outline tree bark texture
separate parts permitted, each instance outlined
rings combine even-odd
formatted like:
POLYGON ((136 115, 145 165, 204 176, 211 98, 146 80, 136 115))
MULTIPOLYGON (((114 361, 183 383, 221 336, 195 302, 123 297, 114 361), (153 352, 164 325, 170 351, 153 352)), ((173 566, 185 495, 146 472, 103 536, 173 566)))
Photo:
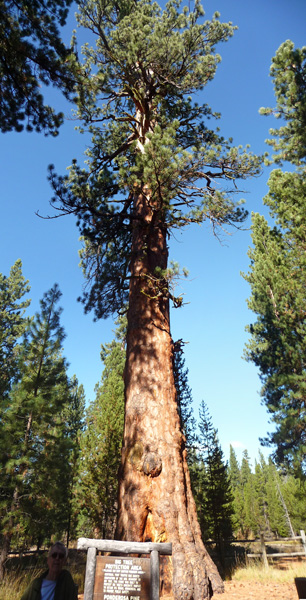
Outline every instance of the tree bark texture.
POLYGON ((203 544, 191 487, 186 457, 185 440, 180 426, 173 372, 173 346, 170 333, 169 312, 169 299, 165 290, 166 282, 154 283, 156 266, 164 270, 167 266, 168 254, 166 232, 161 215, 150 206, 150 196, 143 194, 135 197, 135 214, 139 215, 135 221, 132 250, 130 295, 127 340, 127 357, 125 371, 125 423, 119 489, 119 510, 116 537, 121 540, 163 542, 172 542, 172 555, 161 579, 161 595, 171 595, 177 600, 202 600, 211 598, 214 592, 223 591, 223 583, 203 544), (166 581, 171 581, 170 591, 166 581))

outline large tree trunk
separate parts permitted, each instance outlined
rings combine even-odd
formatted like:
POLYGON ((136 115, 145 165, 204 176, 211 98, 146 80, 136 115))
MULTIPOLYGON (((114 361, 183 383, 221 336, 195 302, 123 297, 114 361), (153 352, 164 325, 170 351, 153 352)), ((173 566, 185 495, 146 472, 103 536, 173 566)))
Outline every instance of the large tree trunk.
MULTIPOLYGON (((211 597, 214 591, 222 591, 223 584, 216 568, 203 545, 191 488, 186 458, 185 440, 180 426, 173 372, 173 346, 170 333, 169 314, 169 302, 166 281, 159 285, 154 281, 157 267, 166 269, 168 256, 166 232, 159 213, 150 209, 149 197, 140 194, 135 200, 135 211, 138 216, 134 228, 127 340, 127 356, 125 372, 125 424, 119 490, 119 511, 116 537, 123 540, 163 542, 172 542, 173 554, 166 569, 172 580, 172 592, 175 600, 203 600, 211 597)), ((167 593, 166 584, 162 592, 167 593)))

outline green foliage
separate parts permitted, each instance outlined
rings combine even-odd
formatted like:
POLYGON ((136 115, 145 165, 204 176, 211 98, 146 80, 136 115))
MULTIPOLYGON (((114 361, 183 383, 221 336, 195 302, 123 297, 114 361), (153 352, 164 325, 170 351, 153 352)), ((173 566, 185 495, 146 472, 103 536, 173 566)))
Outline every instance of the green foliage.
POLYGON ((76 420, 72 416, 77 401, 71 397, 76 381, 70 386, 67 374, 67 362, 62 356, 62 343, 65 335, 60 322, 61 310, 56 307, 61 294, 56 284, 41 300, 41 310, 34 317, 24 339, 21 349, 19 378, 10 392, 9 401, 1 408, 0 475, 0 504, 2 545, 8 550, 11 541, 17 545, 40 543, 54 534, 60 535, 67 529, 69 514, 69 487, 71 479, 71 461, 77 429, 76 420))
POLYGON ((243 488, 241 482, 240 466, 237 459, 235 452, 232 446, 230 446, 229 474, 229 476, 233 498, 233 515, 232 519, 233 525, 233 531, 236 535, 238 531, 244 538, 245 534, 244 511, 244 507, 243 488))
POLYGON ((240 476, 242 489, 243 505, 243 511, 242 515, 243 521, 243 534, 247 539, 253 531, 253 528, 256 527, 256 515, 258 518, 258 509, 255 496, 254 481, 251 470, 250 459, 247 450, 244 449, 241 464, 240 476))
MULTIPOLYGON (((83 46, 83 65, 75 64, 74 75, 79 82, 76 115, 82 120, 81 131, 88 130, 92 136, 84 169, 74 160, 67 176, 57 178, 51 166, 50 179, 54 192, 53 205, 64 213, 75 213, 85 243, 81 263, 89 285, 82 299, 86 310, 94 309, 97 318, 105 317, 121 308, 127 300, 130 260, 135 257, 132 245, 132 232, 140 226, 143 243, 139 252, 145 256, 148 251, 148 242, 152 229, 146 219, 146 211, 152 211, 154 226, 164 233, 194 223, 210 221, 214 230, 231 224, 240 225, 246 214, 239 201, 233 199, 232 192, 237 192, 235 181, 258 173, 260 161, 246 150, 234 147, 209 125, 210 119, 217 117, 206 104, 200 105, 193 101, 192 95, 201 91, 214 76, 220 57, 216 52, 216 45, 231 38, 235 29, 231 23, 219 23, 217 12, 211 21, 205 21, 202 5, 196 0, 192 11, 175 0, 170 0, 163 10, 152 0, 118 3, 111 1, 81 0, 79 8, 78 22, 96 36, 96 46, 83 46), (140 215, 136 209, 136 200, 142 195, 145 207, 140 215), (225 183, 226 191, 222 191, 219 180, 225 183)), ((156 267, 161 266, 161 291, 158 280, 155 286, 159 293, 168 297, 168 285, 164 286, 163 269, 155 255, 152 276, 157 277, 156 267)))
POLYGON ((18 369, 18 363, 19 341, 29 325, 29 319, 25 316, 25 312, 31 302, 23 298, 30 290, 28 283, 24 278, 22 274, 22 264, 20 260, 17 260, 10 270, 10 276, 0 275, 0 397, 2 401, 9 392, 13 381, 17 379, 18 369))
POLYGON ((120 463, 124 420, 124 392, 123 373, 125 362, 124 336, 126 327, 121 320, 117 330, 117 338, 110 343, 102 346, 101 357, 104 367, 100 383, 96 388, 96 397, 87 410, 85 429, 80 438, 80 451, 76 481, 74 491, 74 508, 78 515, 78 530, 81 535, 92 536, 97 533, 104 538, 111 537, 114 533, 117 505, 118 480, 117 476, 120 463))
POLYGON ((288 40, 280 46, 272 60, 272 64, 270 70, 270 74, 273 79, 275 95, 277 103, 276 109, 264 108, 260 110, 261 114, 269 115, 273 113, 275 117, 285 122, 285 124, 270 130, 272 138, 266 141, 277 153, 272 157, 275 163, 280 163, 283 161, 289 161, 296 165, 300 165, 305 162, 306 134, 306 47, 299 48, 295 49, 292 41, 288 40))
POLYGON ((305 325, 305 281, 306 214, 305 210, 306 186, 305 158, 306 154, 305 122, 306 108, 305 83, 305 64, 306 48, 294 50, 292 42, 284 43, 277 52, 271 68, 278 108, 277 116, 284 118, 286 123, 277 130, 271 130, 273 137, 269 142, 279 154, 273 157, 276 163, 286 160, 297 166, 295 171, 284 172, 279 169, 272 171, 268 184, 270 189, 263 202, 270 208, 270 214, 275 220, 275 227, 270 227, 264 217, 257 214, 253 215, 253 247, 249 252, 251 261, 249 274, 243 276, 251 285, 250 309, 257 315, 257 321, 249 327, 251 338, 246 347, 245 357, 259 367, 262 384, 262 397, 276 428, 263 442, 276 447, 275 456, 278 462, 305 471, 306 442, 305 381, 306 330, 305 325))
POLYGON ((185 435, 187 451, 187 458, 188 462, 192 462, 192 451, 194 447, 196 439, 196 421, 193 415, 192 398, 192 393, 188 381, 188 370, 185 366, 185 360, 183 354, 183 344, 182 340, 179 340, 174 343, 174 377, 177 396, 177 400, 181 424, 182 429, 185 435))
POLYGON ((217 431, 213 426, 206 404, 203 400, 200 407, 199 436, 198 442, 197 463, 196 468, 191 467, 194 496, 197 505, 199 521, 201 528, 203 540, 212 539, 217 542, 217 546, 222 559, 222 552, 223 542, 231 538, 232 534, 233 497, 232 496, 227 464, 225 463, 223 453, 217 435, 217 431))
POLYGON ((83 385, 79 385, 78 381, 75 374, 69 382, 69 400, 64 407, 62 414, 63 419, 66 424, 66 435, 69 441, 69 454, 67 457, 69 468, 67 475, 66 486, 69 487, 69 495, 66 499, 68 518, 66 523, 67 535, 67 547, 71 537, 76 538, 77 520, 77 515, 74 509, 74 489, 77 484, 77 480, 78 462, 80 454, 80 438, 85 426, 84 418, 85 416, 85 402, 86 400, 83 385))
POLYGON ((266 487, 267 509, 267 516, 270 530, 272 531, 274 535, 278 537, 283 536, 289 536, 293 533, 290 529, 291 524, 286 519, 286 515, 287 507, 281 491, 282 483, 282 479, 271 459, 267 466, 266 487))
POLYGON ((290 516, 292 526, 295 532, 299 532, 301 529, 305 529, 306 519, 305 494, 306 490, 305 478, 300 479, 291 475, 286 474, 282 477, 280 477, 280 488, 290 516))
POLYGON ((241 481, 240 474, 240 469, 236 454, 234 449, 232 445, 230 445, 229 469, 229 473, 232 485, 235 488, 239 486, 241 481))
POLYGON ((49 0, 45 2, 38 0, 21 0, 17 2, 9 0, 0 0, 0 73, 1 85, 0 108, 0 128, 2 132, 14 131, 22 131, 25 122, 27 131, 46 131, 56 136, 59 126, 63 120, 63 113, 56 114, 50 106, 44 105, 44 101, 41 91, 41 86, 51 84, 59 88, 68 96, 72 86, 72 79, 66 64, 71 51, 65 47, 60 37, 59 28, 65 24, 68 10, 72 0, 49 0))
POLYGON ((286 537, 295 535, 294 530, 304 529, 305 523, 304 499, 302 499, 304 487, 304 482, 292 475, 285 474, 277 468, 271 459, 266 462, 262 453, 259 453, 259 461, 255 461, 255 470, 252 472, 247 451, 244 451, 240 467, 233 449, 231 447, 229 473, 234 499, 233 505, 234 509, 233 528, 235 537, 249 538, 258 537, 263 533, 266 538, 273 537, 286 537))

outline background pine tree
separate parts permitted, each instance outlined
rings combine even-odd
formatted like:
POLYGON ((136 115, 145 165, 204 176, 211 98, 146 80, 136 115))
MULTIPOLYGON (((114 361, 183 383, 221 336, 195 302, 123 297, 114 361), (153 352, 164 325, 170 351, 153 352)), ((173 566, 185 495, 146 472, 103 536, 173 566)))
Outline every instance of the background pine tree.
MULTIPOLYGON (((5 399, 11 388, 13 381, 18 379, 19 343, 29 324, 29 318, 24 314, 30 304, 30 300, 23 297, 31 290, 28 282, 24 278, 22 272, 22 261, 18 259, 11 269, 8 277, 0 273, 0 389, 1 407, 3 407, 5 399)), ((0 418, 0 427, 2 420, 1 415, 0 418)))
POLYGON ((198 449, 196 459, 196 465, 191 467, 192 481, 202 534, 204 540, 213 539, 216 543, 219 558, 224 567, 224 542, 230 540, 232 533, 233 499, 229 478, 228 469, 217 435, 217 431, 213 426, 206 404, 202 401, 199 412, 199 424, 198 449))
POLYGON ((177 401, 181 424, 186 440, 187 454, 187 458, 189 465, 192 460, 192 456, 196 440, 196 421, 193 414, 192 393, 188 380, 188 369, 185 365, 185 361, 183 347, 183 342, 180 340, 174 343, 174 378, 177 395, 177 401))
POLYGON ((263 114, 273 114, 282 121, 279 128, 270 130, 271 138, 268 142, 276 152, 269 162, 282 165, 285 161, 290 171, 284 171, 279 168, 273 170, 268 181, 269 191, 264 200, 276 225, 271 228, 263 217, 257 214, 253 216, 253 248, 248 252, 251 260, 250 271, 245 277, 251 287, 249 306, 257 316, 256 322, 249 327, 251 338, 246 347, 246 358, 259 367, 262 384, 262 397, 276 429, 262 442, 275 448, 274 457, 279 463, 305 471, 306 441, 305 386, 305 369, 306 343, 305 317, 306 229, 306 181, 305 177, 306 143, 305 131, 306 117, 306 47, 295 49, 292 41, 286 41, 277 51, 272 61, 271 70, 277 104, 276 109, 261 109, 263 114))
POLYGON ((34 317, 24 339, 21 351, 19 379, 10 392, 9 400, 2 415, 5 425, 0 443, 1 493, 0 509, 1 513, 1 576, 3 572, 3 565, 12 541, 17 545, 39 544, 53 534, 67 529, 69 505, 70 458, 73 446, 73 439, 65 413, 71 399, 66 360, 62 357, 62 343, 65 335, 60 322, 61 310, 56 306, 61 294, 56 284, 41 300, 41 310, 34 317))
POLYGON ((112 538, 115 530, 117 509, 118 483, 118 470, 120 465, 124 418, 124 391, 123 374, 125 362, 125 341, 126 326, 121 319, 118 325, 115 339, 110 343, 102 346, 101 357, 104 367, 100 383, 96 387, 96 398, 88 407, 86 417, 85 428, 80 438, 80 450, 74 500, 78 518, 78 530, 82 536, 86 535, 90 537, 97 535, 103 538, 112 538))

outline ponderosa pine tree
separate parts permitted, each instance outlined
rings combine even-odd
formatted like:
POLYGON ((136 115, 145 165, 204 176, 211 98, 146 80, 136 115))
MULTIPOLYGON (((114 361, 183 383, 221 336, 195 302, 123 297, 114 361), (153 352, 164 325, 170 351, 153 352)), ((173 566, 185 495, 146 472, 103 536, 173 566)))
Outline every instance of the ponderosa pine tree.
POLYGON ((49 0, 45 2, 38 0, 13 0, 0 0, 0 35, 1 39, 0 56, 0 74, 1 84, 0 107, 0 128, 1 132, 16 131, 22 131, 25 123, 27 131, 44 131, 56 136, 59 126, 63 120, 63 113, 56 114, 50 106, 45 105, 41 90, 42 84, 46 85, 51 84, 61 89, 67 97, 72 89, 72 80, 66 62, 71 52, 64 44, 60 37, 59 28, 65 24, 69 7, 73 0, 49 0))
MULTIPOLYGON (((74 76, 79 79, 77 113, 82 122, 81 129, 90 131, 92 137, 85 168, 81 167, 74 161, 67 176, 57 177, 52 168, 50 176, 55 195, 53 205, 63 212, 75 214, 86 243, 82 260, 89 285, 83 298, 86 310, 94 309, 97 319, 118 311, 129 298, 125 379, 125 422, 119 492, 119 514, 116 536, 123 540, 172 541, 173 556, 169 567, 175 600, 197 600, 211 597, 212 593, 223 588, 223 584, 203 544, 190 485, 184 440, 180 425, 173 372, 173 346, 170 332, 169 309, 170 298, 177 307, 182 304, 181 298, 176 298, 171 286, 173 273, 168 264, 168 239, 172 230, 196 223, 210 222, 214 230, 231 224, 240 225, 246 213, 228 190, 236 192, 235 181, 259 172, 259 160, 246 150, 234 147, 208 125, 214 115, 207 104, 199 105, 193 99, 214 76, 220 57, 215 50, 217 43, 228 40, 235 28, 229 23, 220 23, 216 13, 210 22, 204 20, 204 12, 199 0, 195 1, 193 9, 181 8, 177 0, 170 0, 164 10, 150 0, 81 0, 78 21, 96 37, 96 46, 85 45, 83 66, 76 65, 74 76)), ((164 581, 163 592, 169 593, 164 581)))
POLYGON ((3 576, 3 566, 13 538, 28 536, 29 531, 35 529, 35 521, 39 523, 40 534, 46 536, 55 530, 59 518, 66 519, 65 513, 59 517, 59 513, 66 504, 68 489, 64 486, 68 480, 70 441, 66 434, 66 423, 62 416, 63 410, 69 400, 69 388, 67 374, 67 364, 61 353, 64 334, 60 321, 61 310, 56 307, 61 294, 56 284, 41 300, 41 310, 32 321, 22 346, 19 381, 13 387, 3 415, 5 423, 0 443, 1 492, 0 497, 1 523, 1 538, 0 575, 3 576), (42 512, 45 516, 43 522, 42 512))
MULTIPOLYGON (((286 464, 305 471, 306 441, 306 370, 305 366, 306 346, 305 296, 306 278, 306 161, 306 47, 296 50, 292 42, 288 41, 281 45, 273 59, 271 70, 277 103, 275 117, 283 119, 280 128, 270 130, 272 137, 268 142, 276 152, 272 159, 276 164, 289 163, 290 171, 273 170, 269 179, 269 192, 263 201, 270 209, 271 217, 275 219, 275 227, 270 227, 265 219, 257 213, 253 217, 253 248, 249 251, 251 271, 244 277, 251 285, 250 309, 257 315, 257 321, 249 327, 251 338, 246 348, 246 358, 259 367, 262 384, 262 397, 276 428, 262 443, 276 447, 275 458, 279 464, 286 464)), ((273 109, 261 109, 264 114, 271 114, 273 109)))
POLYGON ((25 294, 29 293, 30 287, 22 274, 22 264, 21 260, 17 260, 10 270, 10 275, 6 276, 0 273, 0 397, 1 401, 0 422, 0 428, 2 423, 2 418, 1 413, 4 407, 4 401, 11 388, 12 382, 17 379, 18 369, 18 344, 29 325, 29 319, 25 316, 25 312, 30 303, 29 299, 24 299, 25 294))

